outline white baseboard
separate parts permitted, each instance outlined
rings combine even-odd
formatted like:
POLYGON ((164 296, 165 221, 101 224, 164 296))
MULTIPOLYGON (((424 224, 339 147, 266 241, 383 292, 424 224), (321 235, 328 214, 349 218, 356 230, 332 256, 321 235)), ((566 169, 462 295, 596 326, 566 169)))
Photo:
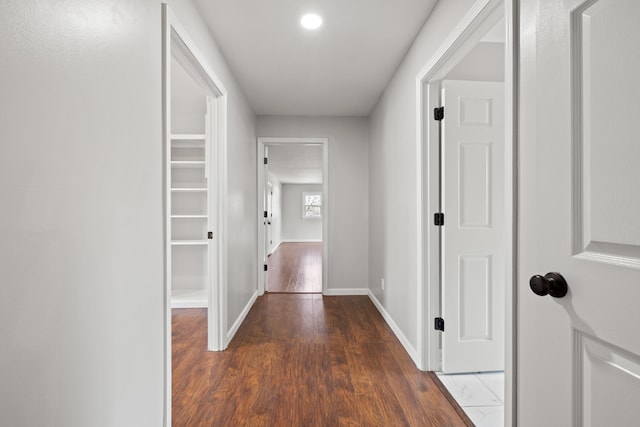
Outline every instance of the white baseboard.
POLYGON ((229 330, 227 334, 226 340, 224 348, 226 348, 234 336, 245 319, 248 313, 255 302, 258 296, 258 291, 256 290, 240 314, 229 330))
POLYGON ((312 239, 301 239, 303 240, 297 239, 292 239, 294 240, 289 239, 285 239, 280 243, 322 243, 322 239, 318 240, 312 239))
POLYGON ((276 251, 283 242, 284 241, 281 241, 276 244, 278 245, 275 245, 273 249, 269 254, 270 255, 276 252, 276 251))
POLYGON ((372 290, 368 289, 368 295, 371 300, 394 333, 409 355, 414 362, 417 367, 420 366, 417 355, 419 354, 414 347, 410 343, 410 342, 398 326, 390 315, 371 291, 372 290))
POLYGON ((208 308, 208 296, 205 289, 173 289, 170 300, 171 308, 208 308))
POLYGON ((173 301, 172 299, 171 304, 171 308, 207 308, 208 306, 208 301, 173 301))
POLYGON ((341 289, 335 288, 333 289, 327 289, 323 294, 327 296, 342 296, 363 295, 368 295, 370 289, 364 288, 349 288, 341 289))

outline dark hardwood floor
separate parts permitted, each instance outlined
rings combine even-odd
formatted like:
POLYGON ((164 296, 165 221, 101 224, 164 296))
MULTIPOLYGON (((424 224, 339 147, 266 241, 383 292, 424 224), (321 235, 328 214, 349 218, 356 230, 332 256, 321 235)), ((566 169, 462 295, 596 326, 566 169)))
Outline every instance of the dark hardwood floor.
POLYGON ((173 309, 173 425, 178 427, 217 426, 452 426, 472 425, 442 390, 432 374, 419 371, 367 296, 324 297, 319 294, 268 294, 258 299, 226 351, 206 352, 206 309, 173 309))
POLYGON ((322 292, 322 243, 282 243, 271 256, 268 257, 267 292, 300 293, 318 293, 322 292))

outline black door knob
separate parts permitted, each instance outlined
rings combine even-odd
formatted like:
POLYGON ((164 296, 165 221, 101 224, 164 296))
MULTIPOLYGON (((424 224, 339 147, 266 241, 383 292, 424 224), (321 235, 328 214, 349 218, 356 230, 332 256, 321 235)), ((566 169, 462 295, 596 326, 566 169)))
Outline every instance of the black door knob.
POLYGON ((537 275, 532 276, 530 280, 530 289, 536 294, 540 296, 544 296, 548 294, 556 298, 562 298, 567 294, 568 288, 567 282, 561 274, 553 272, 549 272, 545 276, 537 275))

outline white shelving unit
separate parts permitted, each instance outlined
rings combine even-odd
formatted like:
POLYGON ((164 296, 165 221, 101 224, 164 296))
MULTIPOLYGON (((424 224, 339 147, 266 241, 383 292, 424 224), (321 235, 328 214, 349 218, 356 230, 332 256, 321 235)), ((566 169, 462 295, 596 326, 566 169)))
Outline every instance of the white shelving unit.
POLYGON ((208 307, 209 261, 210 239, 208 239, 209 219, 209 188, 206 138, 206 134, 172 134, 169 161, 171 180, 170 196, 171 206, 171 302, 172 308, 208 307))

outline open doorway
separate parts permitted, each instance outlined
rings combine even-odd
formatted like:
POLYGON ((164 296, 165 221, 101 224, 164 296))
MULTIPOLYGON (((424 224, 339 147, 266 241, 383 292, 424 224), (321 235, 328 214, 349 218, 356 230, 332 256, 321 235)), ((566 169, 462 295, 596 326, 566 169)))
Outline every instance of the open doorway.
POLYGON ((509 334, 512 328, 514 208, 513 199, 513 85, 511 39, 507 36, 511 30, 510 6, 496 0, 470 12, 441 49, 418 77, 421 110, 420 143, 424 145, 423 158, 424 261, 423 270, 425 287, 421 306, 423 310, 422 362, 424 367, 439 374, 440 381, 476 425, 499 426, 510 425, 512 403, 510 391, 513 385, 513 342, 509 334))
POLYGON ((226 331, 225 271, 226 247, 224 178, 226 174, 226 89, 204 61, 201 53, 167 5, 163 5, 163 104, 164 184, 165 296, 165 418, 167 425, 171 424, 173 355, 172 350, 172 319, 178 310, 187 310, 207 318, 207 345, 202 347, 202 352, 225 349, 226 343, 222 331, 226 331))
MULTIPOLYGON (((438 320, 438 329, 441 333, 441 351, 439 379, 469 416, 478 425, 502 426, 504 399, 505 335, 505 235, 504 86, 504 43, 481 40, 441 82, 440 145, 440 194, 441 198, 440 267, 440 300, 441 316, 438 320), (490 66, 480 72, 475 62, 480 58, 490 66), (491 423, 479 423, 490 419, 491 423)), ((505 23, 501 22, 495 28, 503 28, 505 23)))
POLYGON ((327 182, 327 140, 323 138, 258 138, 258 156, 264 160, 258 165, 259 191, 258 206, 263 207, 258 224, 258 232, 261 242, 258 255, 262 269, 258 282, 259 293, 321 293, 326 287, 326 252, 328 187, 327 182))
POLYGON ((267 178, 265 220, 267 264, 265 292, 278 293, 322 293, 322 145, 301 144, 299 145, 273 145, 265 147, 267 162, 265 166, 267 178))

